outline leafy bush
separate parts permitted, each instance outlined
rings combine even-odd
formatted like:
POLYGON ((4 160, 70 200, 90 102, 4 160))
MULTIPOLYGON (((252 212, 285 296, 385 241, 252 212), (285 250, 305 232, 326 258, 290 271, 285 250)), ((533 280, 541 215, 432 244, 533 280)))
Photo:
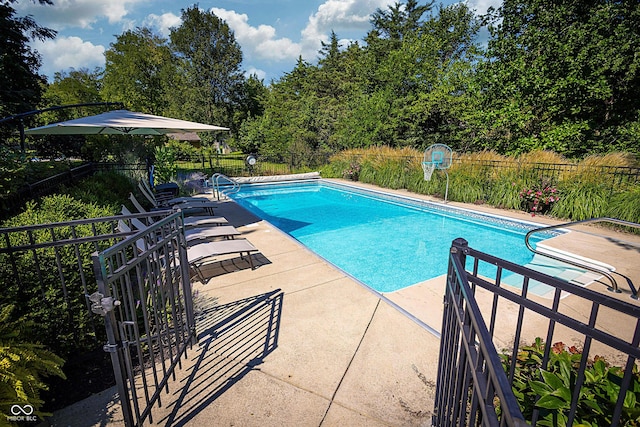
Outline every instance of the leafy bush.
MULTIPOLYGON (((100 325, 96 328, 87 309, 83 281, 89 285, 94 283, 91 253, 108 243, 99 244, 86 243, 75 246, 63 246, 56 248, 43 248, 16 253, 11 257, 7 254, 0 255, 0 303, 10 303, 15 305, 14 315, 41 325, 37 336, 27 337, 30 341, 40 341, 65 358, 70 353, 80 352, 92 349, 101 341, 104 330, 100 325), (60 282, 59 270, 64 275, 64 285, 60 282), (80 255, 81 265, 77 263, 80 255)), ((7 228, 116 215, 134 185, 129 179, 117 173, 110 172, 97 174, 84 180, 75 187, 61 189, 66 193, 44 197, 38 202, 29 202, 22 213, 4 222, 2 226, 7 228)), ((98 233, 110 234, 113 230, 105 223, 93 226, 57 227, 54 237, 48 229, 36 230, 30 234, 14 232, 10 234, 12 246, 25 245, 72 237, 79 238, 93 235, 95 226, 98 233)))
MULTIPOLYGON (((76 247, 68 246, 43 248, 15 253, 11 256, 0 254, 0 289, 4 289, 0 297, 0 304, 15 303, 15 315, 37 323, 40 327, 36 336, 26 337, 31 341, 40 341, 63 357, 81 349, 90 349, 96 346, 96 332, 87 309, 85 293, 82 283, 81 271, 87 284, 94 283, 91 255, 97 248, 94 244, 86 243, 76 247), (60 280, 59 267, 64 276, 64 288, 60 280), (77 253, 82 261, 82 265, 78 264, 77 253)), ((114 208, 85 203, 66 195, 55 195, 43 198, 38 206, 31 201, 24 212, 3 223, 3 227, 15 227, 115 215, 114 208)), ((40 229, 29 234, 25 232, 10 233, 12 247, 50 241, 52 237, 50 230, 40 229)), ((55 238, 85 237, 93 234, 92 226, 56 228, 55 238)), ((109 234, 111 230, 104 224, 96 226, 98 232, 109 234)))
POLYGON ((530 187, 526 187, 519 192, 519 196, 522 202, 523 208, 529 212, 536 213, 546 213, 560 198, 558 189, 549 180, 541 180, 540 182, 530 187))
MULTIPOLYGON (((532 346, 525 346, 518 354, 514 362, 508 354, 501 354, 504 370, 508 374, 513 361, 515 365, 513 390, 525 419, 532 419, 534 409, 541 411, 537 426, 566 426, 578 369, 582 356, 581 351, 574 346, 568 347, 561 342, 554 344, 546 369, 542 369, 542 362, 544 354, 544 341, 537 337, 532 346)), ((575 425, 595 427, 611 424, 611 416, 619 395, 623 372, 622 368, 610 365, 604 358, 597 356, 587 363, 584 382, 579 393, 575 425)), ((625 396, 620 426, 636 426, 640 420, 640 375, 635 365, 630 387, 625 396)))
POLYGON ((72 198, 87 204, 91 204, 104 207, 110 207, 114 214, 119 212, 121 203, 127 199, 129 194, 135 187, 131 179, 124 175, 116 172, 103 172, 95 174, 72 187, 64 187, 59 190, 59 193, 68 195, 72 198))
POLYGON ((176 176, 177 170, 176 157, 174 151, 168 147, 159 146, 155 148, 155 168, 154 185, 169 182, 176 176))
POLYGON ((49 389, 42 377, 52 376, 65 377, 61 367, 65 361, 40 345, 25 340, 25 336, 34 336, 29 330, 33 328, 34 323, 24 319, 13 320, 11 315, 14 308, 12 305, 0 305, 0 419, 8 423, 15 414, 11 413, 10 408, 14 405, 31 405, 34 409, 33 417, 46 415, 37 410, 45 403, 40 399, 39 392, 49 389))

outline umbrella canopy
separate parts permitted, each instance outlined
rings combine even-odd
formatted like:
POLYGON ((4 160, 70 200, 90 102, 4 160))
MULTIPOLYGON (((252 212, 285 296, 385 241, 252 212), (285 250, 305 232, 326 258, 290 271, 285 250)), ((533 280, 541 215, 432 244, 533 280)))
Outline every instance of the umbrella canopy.
POLYGON ((73 135, 102 134, 111 135, 118 134, 141 135, 162 135, 172 133, 182 133, 212 131, 225 131, 229 128, 204 124, 125 110, 115 110, 96 115, 52 124, 26 130, 25 134, 36 135, 73 135))

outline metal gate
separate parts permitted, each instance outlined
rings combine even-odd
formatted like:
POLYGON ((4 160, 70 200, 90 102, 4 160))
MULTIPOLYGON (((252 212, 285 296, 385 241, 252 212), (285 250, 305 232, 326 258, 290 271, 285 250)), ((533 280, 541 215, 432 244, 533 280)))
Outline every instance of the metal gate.
POLYGON ((615 355, 616 364, 601 376, 610 380, 606 403, 599 400, 606 424, 602 420, 598 425, 626 425, 630 417, 636 417, 636 394, 640 394, 640 376, 637 371, 637 364, 640 359, 640 307, 635 304, 558 279, 473 249, 464 239, 455 239, 451 246, 446 289, 433 422, 434 426, 468 425, 505 426, 543 425, 544 414, 566 418, 566 425, 573 425, 584 408, 581 403, 594 387, 596 375, 592 374, 605 365, 603 355, 615 355), (539 392, 545 388, 536 388, 533 401, 516 400, 512 387, 531 384, 523 381, 521 360, 541 375, 550 371, 554 354, 563 353, 562 383, 550 382, 556 390, 548 390, 549 395, 557 398, 553 407, 541 404, 539 392), (536 282, 550 286, 551 294, 544 299, 530 292, 536 282), (509 275, 518 279, 521 288, 504 286, 509 275), (562 340, 568 337, 576 344, 567 350, 562 340), (526 343, 542 338, 534 352, 526 343), (564 304, 563 297, 571 295, 572 305, 564 304), (504 346, 498 355, 498 346, 504 346), (526 354, 535 354, 529 360, 526 354))
POLYGON ((126 426, 140 425, 147 419, 152 422, 152 409, 155 405, 162 406, 162 393, 169 393, 169 380, 175 377, 175 368, 181 365, 182 358, 195 341, 195 327, 191 287, 184 235, 182 213, 176 212, 156 221, 143 231, 130 232, 127 224, 128 216, 120 220, 120 231, 131 233, 123 240, 101 252, 92 254, 94 269, 99 291, 89 296, 92 311, 104 317, 108 341, 103 349, 110 353, 126 426))

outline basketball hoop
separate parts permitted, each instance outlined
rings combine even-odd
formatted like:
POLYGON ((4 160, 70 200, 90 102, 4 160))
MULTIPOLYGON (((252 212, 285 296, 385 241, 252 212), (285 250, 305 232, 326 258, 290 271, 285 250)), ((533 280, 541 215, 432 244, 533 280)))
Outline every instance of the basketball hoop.
POLYGON ((436 162, 422 162, 422 166, 424 174, 424 180, 426 181, 430 181, 433 173, 435 171, 436 167, 436 162))
POLYGON ((434 144, 425 150, 422 165, 424 173, 424 181, 430 181, 434 171, 436 168, 444 171, 447 179, 445 191, 444 202, 447 202, 449 182, 449 177, 447 171, 447 169, 451 167, 452 163, 452 149, 444 144, 434 144))

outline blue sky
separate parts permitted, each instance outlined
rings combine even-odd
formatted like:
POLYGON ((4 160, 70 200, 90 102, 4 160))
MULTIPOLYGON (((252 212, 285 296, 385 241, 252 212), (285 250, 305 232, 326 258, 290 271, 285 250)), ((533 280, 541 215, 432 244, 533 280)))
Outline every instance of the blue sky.
MULTIPOLYGON (((152 28, 155 32, 168 38, 170 27, 179 26, 181 10, 197 3, 201 9, 211 11, 227 22, 233 31, 244 55, 243 68, 246 74, 255 73, 267 83, 280 78, 283 74, 292 70, 299 56, 314 64, 322 41, 327 42, 332 29, 345 45, 351 40, 361 41, 370 28, 369 17, 378 8, 385 9, 397 0, 203 0, 191 2, 171 0, 53 0, 54 6, 42 6, 29 0, 21 0, 14 5, 19 16, 32 15, 38 24, 58 31, 57 39, 44 42, 34 42, 33 46, 42 56, 41 72, 51 79, 55 72, 73 69, 104 67, 104 53, 120 34, 129 29, 145 26, 152 28)), ((484 13, 489 6, 499 6, 502 0, 467 0, 470 7, 480 13, 484 13)), ((442 0, 443 5, 455 3, 455 0, 442 0)))

